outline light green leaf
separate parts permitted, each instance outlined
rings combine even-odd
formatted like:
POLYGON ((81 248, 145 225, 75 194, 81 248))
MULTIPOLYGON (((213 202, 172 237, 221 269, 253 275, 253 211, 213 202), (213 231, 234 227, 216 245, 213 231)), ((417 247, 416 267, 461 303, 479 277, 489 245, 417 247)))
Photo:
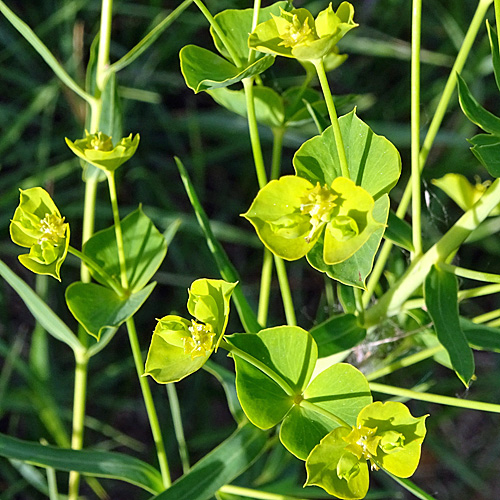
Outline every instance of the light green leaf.
POLYGON ((230 483, 244 472, 258 457, 263 451, 267 441, 267 434, 248 423, 239 428, 228 438, 194 465, 188 472, 173 483, 171 487, 150 500, 210 500, 222 486, 230 483))
MULTIPOLYGON (((361 288, 365 288, 366 280, 372 269, 374 260, 384 232, 384 228, 382 226, 373 233, 365 244, 351 257, 343 262, 333 265, 328 265, 324 262, 323 255, 323 239, 321 236, 317 243, 307 255, 307 259, 312 266, 316 269, 327 274, 331 278, 339 281, 344 284, 361 288)), ((386 224, 389 211, 389 199, 388 195, 384 195, 376 200, 373 211, 373 218, 379 223, 384 225, 386 224)))
POLYGON ((112 290, 94 283, 90 283, 76 282, 71 284, 66 290, 66 300, 68 307, 75 318, 85 329, 89 334, 99 340, 102 333, 106 328, 117 328, 136 313, 151 293, 157 283, 152 283, 141 290, 126 297, 121 297, 112 290))
POLYGON ((500 119, 482 107, 472 95, 466 83, 461 76, 457 74, 457 79, 459 95, 459 101, 463 111, 467 118, 485 131, 496 135, 500 137, 500 119))
POLYGON ((318 355, 320 358, 332 355, 352 348, 364 339, 366 335, 366 330, 359 326, 357 317, 353 314, 342 314, 334 316, 312 328, 310 332, 317 344, 318 348, 318 355))
POLYGON ((133 484, 151 493, 158 493, 163 490, 161 475, 157 470, 148 464, 128 455, 112 452, 62 449, 47 445, 42 445, 38 443, 17 439, 0 433, 0 456, 18 460, 42 467, 51 467, 57 470, 66 471, 75 471, 91 476, 115 479, 133 484))
POLYGON ((117 79, 115 73, 111 73, 106 82, 105 88, 102 92, 102 109, 99 124, 99 130, 105 134, 113 138, 117 138, 122 137, 123 113, 122 104, 118 89, 117 79))
MULTIPOLYGON (((374 134, 370 127, 357 117, 354 111, 340 118, 339 122, 345 147, 350 179, 363 188, 377 201, 384 193, 388 193, 395 185, 399 178, 401 170, 401 161, 397 149, 384 137, 374 134)), ((314 137, 303 144, 295 154, 293 161, 297 175, 307 179, 314 185, 318 182, 322 185, 331 185, 334 179, 342 175, 334 138, 332 127, 328 127, 321 135, 314 137)))
MULTIPOLYGON (((372 398, 367 380, 357 369, 348 364, 339 363, 331 366, 317 375, 305 390, 302 395, 305 400, 335 415, 351 425, 355 425, 357 415, 364 407, 372 402, 372 398)), ((339 425, 336 421, 332 420, 308 406, 304 408, 298 404, 285 417, 282 423, 280 433, 280 439, 285 447, 300 459, 305 460, 311 451, 327 433, 339 425)))
MULTIPOLYGON (((163 261, 167 251, 167 245, 163 236, 156 228, 153 223, 144 213, 140 207, 122 220, 123 241, 128 281, 131 292, 134 293, 140 290, 148 283, 163 261)), ((114 225, 93 235, 83 246, 83 252, 95 261, 111 276, 120 276, 120 267, 114 225)), ((97 273, 92 273, 95 280, 105 285, 97 273)))
POLYGON ((262 330, 256 334, 235 334, 225 338, 228 342, 256 359, 268 369, 279 376, 289 388, 289 394, 266 374, 236 354, 233 354, 236 370, 236 386, 239 400, 244 411, 251 422, 264 430, 278 424, 295 403, 293 394, 300 395, 304 387, 308 384, 317 359, 317 347, 309 333, 299 327, 289 326, 283 326, 262 330))
POLYGON ((486 24, 489 38, 492 55, 493 66, 496 83, 499 90, 500 90, 500 51, 497 34, 494 28, 490 24, 488 20, 486 20, 486 24))
POLYGON ((364 427, 371 429, 376 429, 375 436, 381 436, 377 449, 376 462, 386 470, 396 476, 405 478, 411 476, 415 471, 419 463, 422 443, 426 433, 425 420, 428 415, 421 417, 413 417, 408 409, 403 403, 389 401, 385 403, 379 402, 373 403, 361 410, 357 419, 357 428, 364 427))
POLYGON ((196 93, 207 90, 222 87, 226 87, 239 82, 243 79, 258 75, 267 69, 273 64, 274 60, 273 56, 266 56, 255 61, 243 67, 239 68, 220 56, 206 49, 193 45, 187 45, 180 50, 181 70, 187 85, 190 88, 196 93))
MULTIPOLYGON (((250 51, 248 44, 249 34, 252 30, 254 10, 252 7, 248 9, 228 9, 221 12, 215 16, 215 20, 231 46, 242 61, 248 61, 250 51)), ((279 15, 281 8, 285 8, 289 3, 285 1, 275 2, 272 6, 259 9, 258 24, 271 19, 271 14, 279 15)), ((210 31, 215 45, 219 53, 228 59, 231 58, 224 45, 211 25, 210 31)))
POLYGON ((68 327, 37 294, 2 261, 0 259, 0 274, 18 294, 33 315, 43 328, 49 332, 54 338, 67 344, 75 353, 81 352, 85 349, 79 340, 68 327))
POLYGON ((433 321, 436 333, 440 342, 447 351, 456 374, 467 388, 475 370, 473 354, 459 322, 458 302, 457 298, 458 290, 458 284, 456 276, 441 270, 437 266, 433 266, 425 279, 424 288, 424 296, 427 309, 433 321))
POLYGON ((307 478, 306 485, 318 485, 334 497, 345 499, 361 499, 366 496, 369 486, 369 475, 366 460, 359 460, 352 454, 345 450, 347 444, 344 438, 350 433, 350 429, 345 427, 338 427, 329 434, 313 449, 306 462, 307 478))

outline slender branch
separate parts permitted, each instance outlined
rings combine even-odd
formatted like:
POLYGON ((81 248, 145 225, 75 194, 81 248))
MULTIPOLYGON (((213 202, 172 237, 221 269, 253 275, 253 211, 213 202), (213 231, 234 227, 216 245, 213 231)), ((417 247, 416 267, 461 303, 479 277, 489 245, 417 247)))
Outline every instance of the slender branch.
POLYGON ((166 386, 175 434, 177 440, 180 458, 181 458, 182 469, 184 474, 188 472, 190 468, 189 451, 185 439, 181 413, 175 383, 168 383, 166 386))
POLYGON ((259 324, 265 327, 267 323, 269 304, 271 283, 272 279, 273 263, 273 254, 266 248, 264 248, 263 259, 261 274, 260 288, 258 310, 257 320, 259 324))
POLYGON ((226 494, 250 498, 254 500, 306 500, 306 499, 268 492, 254 489, 247 488, 239 486, 231 485, 224 485, 219 491, 226 494))
POLYGON ((375 392, 412 399, 445 405, 495 413, 500 413, 500 405, 478 401, 474 401, 451 397, 428 393, 424 393, 392 386, 371 382, 370 383, 370 389, 375 392))
POLYGON ((323 60, 321 59, 313 61, 315 67, 327 107, 334 134, 337 151, 343 177, 350 178, 349 173, 348 164, 341 132, 336 110, 324 67, 323 60))
POLYGON ((479 281, 494 283, 500 283, 500 275, 498 274, 489 273, 467 269, 442 262, 438 263, 440 268, 445 271, 456 275, 462 277, 479 281))
POLYGON ((288 278, 284 261, 280 257, 274 256, 274 260, 279 282, 286 317, 288 325, 293 326, 297 325, 296 319, 292 296, 289 284, 288 278))
POLYGON ((422 253, 421 210, 421 203, 420 160, 419 156, 420 146, 420 50, 421 28, 421 20, 422 0, 413 0, 412 17, 411 82, 411 180, 413 204, 412 207, 412 232, 414 251, 411 256, 414 258, 422 253))

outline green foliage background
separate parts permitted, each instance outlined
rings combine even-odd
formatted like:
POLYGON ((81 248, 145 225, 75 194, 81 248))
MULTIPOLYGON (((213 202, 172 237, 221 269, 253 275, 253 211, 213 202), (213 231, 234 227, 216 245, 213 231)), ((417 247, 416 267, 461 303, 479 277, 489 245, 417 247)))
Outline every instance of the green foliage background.
MULTIPOLYGON (((123 102, 124 134, 140 132, 142 141, 134 159, 117 174, 122 217, 133 211, 140 203, 162 232, 181 223, 156 278, 159 284, 137 318, 141 347, 146 350, 157 318, 169 314, 185 314, 186 288, 198 277, 219 277, 180 180, 173 156, 182 157, 216 233, 242 277, 243 288, 253 304, 257 303, 262 251, 254 231, 239 215, 247 210, 258 189, 245 120, 216 106, 210 95, 194 95, 185 85, 179 68, 178 51, 189 42, 212 48, 205 19, 192 5, 145 54, 118 75, 123 102)), ((18 199, 18 187, 45 186, 72 227, 72 243, 79 248, 83 191, 81 168, 65 144, 64 137, 79 138, 84 127, 84 103, 60 84, 49 68, 4 18, 0 18, 0 256, 44 297, 71 326, 75 323, 64 303, 64 287, 78 276, 77 260, 69 257, 62 270, 62 285, 49 278, 32 275, 17 263, 17 249, 10 241, 7 229, 18 199)), ((404 179, 409 172, 410 2, 403 0, 361 0, 354 3, 359 28, 338 45, 350 55, 348 61, 330 76, 340 116, 358 105, 358 114, 379 134, 387 136, 402 153, 404 179)), ((26 439, 56 442, 47 408, 55 410, 70 435, 73 365, 66 346, 34 334, 35 323, 15 293, 3 280, 0 284, 0 431, 26 439), (48 348, 50 366, 37 366, 31 353, 48 348), (32 378, 35 368, 45 379, 43 391, 32 378), (43 340, 32 349, 33 338, 43 340)), ((422 462, 413 480, 441 499, 490 499, 500 488, 497 466, 500 453, 500 432, 495 415, 415 403, 411 405, 414 414, 431 413, 422 462)), ((129 349, 120 331, 108 349, 90 363, 87 444, 99 449, 120 450, 155 464, 154 452, 129 349)), ((8 1, 8 5, 29 24, 76 80, 83 83, 90 45, 98 29, 100 2, 93 0, 8 1)), ((465 139, 478 131, 463 115, 455 97, 425 169, 424 241, 442 233, 462 212, 428 181, 452 171, 487 179, 487 175, 469 151, 465 139)), ((422 70, 422 125, 427 125, 476 6, 474 2, 431 0, 424 2, 422 70)), ((223 392, 215 377, 200 371, 177 386, 193 463, 235 430, 223 392)), ((178 4, 172 0, 115 1, 111 60, 117 60, 178 4)), ((288 268, 299 324, 307 329, 329 316, 322 291, 325 278, 301 260, 288 268)), ((389 321, 354 351, 349 360, 366 372, 376 369, 383 359, 419 348, 389 321)), ((486 29, 482 30, 462 74, 477 99, 495 114, 500 112, 492 70, 486 29)), ((247 482, 265 486, 275 471, 287 479, 281 491, 302 495, 303 471, 299 462, 279 447, 261 459, 247 474, 247 482)), ((397 383, 468 397, 451 371, 427 361, 425 367, 396 374, 397 383)), ((0 499, 44 498, 32 485, 37 479, 18 464, 0 460, 0 499)), ((500 365, 492 353, 476 353, 478 383, 471 385, 475 400, 499 401, 500 365)), ((462 266, 480 262, 483 270, 500 273, 500 242, 493 236, 461 250, 462 266)), ((164 387, 153 387, 174 476, 181 474, 164 387)), ((301 81, 302 68, 293 61, 279 60, 264 77, 267 84, 281 90, 301 81)), ((286 133, 283 174, 293 174, 291 159, 297 148, 316 131, 306 127, 286 133)), ((369 498, 410 498, 382 473, 373 476, 369 498)), ((145 493, 129 485, 102 480, 111 498, 148 498, 145 493)), ((99 188, 96 229, 106 228, 113 221, 104 183, 99 188)), ((490 297, 462 304, 462 310, 472 315, 500 307, 496 298, 490 297)), ((277 282, 272 291, 270 326, 284 323, 277 282)), ((227 8, 251 7, 247 2, 214 0, 206 2, 213 14, 227 8)), ((396 252, 383 286, 402 270, 407 255, 396 252)), ((295 2, 315 13, 327 6, 322 1, 295 2)), ((264 152, 268 161, 271 155, 271 133, 262 128, 264 152)), ((242 331, 234 313, 227 333, 242 331)), ((221 353, 216 361, 232 366, 221 353)), ((93 499, 91 490, 84 485, 84 492, 93 499)), ((393 200, 402 191, 394 189, 393 200)))

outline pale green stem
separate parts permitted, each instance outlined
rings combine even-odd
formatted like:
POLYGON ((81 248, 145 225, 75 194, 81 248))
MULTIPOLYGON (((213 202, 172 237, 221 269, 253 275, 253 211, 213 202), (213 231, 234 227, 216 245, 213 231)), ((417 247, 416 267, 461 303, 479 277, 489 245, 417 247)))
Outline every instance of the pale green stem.
POLYGON ((274 260, 280 286, 281 293, 284 307, 287 324, 291 326, 296 326, 296 319, 292 296, 290 288, 285 265, 284 261, 280 257, 274 256, 274 260))
POLYGON ((128 281, 126 269, 126 264, 125 253, 123 243, 123 237, 119 212, 116 191, 116 186, 115 182, 114 171, 106 171, 107 178, 112 209, 116 236, 117 248, 119 261, 121 282, 122 287, 126 290, 128 289, 128 281))
POLYGON ((339 417, 331 412, 305 399, 300 402, 300 406, 308 410, 312 411, 325 417, 339 425, 343 427, 352 428, 349 424, 339 417))
POLYGON ((228 494, 237 496, 244 497, 256 500, 307 500, 292 496, 294 497, 274 493, 257 490, 243 487, 239 486, 230 485, 226 485, 219 489, 220 492, 228 494))
POLYGON ((253 78, 248 78, 243 80, 244 89, 245 91, 247 112, 249 132, 255 167, 259 186, 262 189, 267 183, 267 178, 259 135, 255 111, 253 87, 253 78))
MULTIPOLYGON (((93 178, 86 181, 85 184, 84 212, 83 217, 82 245, 91 237, 94 231, 95 209, 97 185, 97 179, 93 178)), ((90 281, 90 274, 88 269, 82 262, 80 274, 81 276, 81 281, 85 283, 90 281)))
MULTIPOLYGON (((82 449, 83 444, 86 398, 88 359, 86 355, 75 352, 75 360, 76 364, 75 371, 73 413, 71 448, 77 450, 82 449)), ((79 492, 80 474, 71 470, 69 478, 68 500, 77 500, 79 492)))
POLYGON ((166 386, 175 434, 177 441, 183 472, 184 474, 188 472, 190 468, 190 464, 188 448, 186 443, 183 426, 181 413, 175 383, 168 383, 166 386))
POLYGON ((295 396, 296 392, 292 388, 281 376, 258 359, 236 347, 230 344, 222 338, 220 345, 221 348, 225 349, 233 355, 239 357, 261 371, 277 384, 288 396, 295 396))
POLYGON ((359 288, 355 287, 354 289, 354 293, 356 308, 358 315, 358 316, 360 323, 364 323, 364 306, 362 298, 362 290, 359 288))
POLYGON ((48 489, 49 491, 49 499, 52 500, 59 500, 59 498, 57 482, 55 469, 50 467, 47 467, 46 469, 48 489))
POLYGON ((425 349, 419 352, 405 357, 391 364, 379 369, 372 372, 365 376, 369 382, 370 381, 375 380, 382 377, 390 374, 402 368, 408 367, 433 356, 444 349, 444 347, 438 344, 437 346, 425 349))
POLYGON ((409 297, 423 282, 431 268, 435 263, 444 261, 451 253, 455 252, 470 234, 489 214, 500 202, 500 182, 498 178, 471 209, 466 212, 462 216, 442 238, 421 257, 413 262, 399 281, 393 285, 373 307, 365 313, 365 327, 377 324, 384 318, 397 314, 403 304, 409 297))
MULTIPOLYGON (((254 0, 253 13, 251 32, 253 32, 258 24, 258 20, 261 6, 261 0, 254 0)), ((249 50, 248 59, 248 63, 250 64, 254 62, 256 58, 257 54, 257 50, 249 50)))
POLYGON ((69 245, 68 252, 81 260, 85 264, 87 268, 92 269, 118 296, 123 297, 124 295, 124 290, 120 284, 115 281, 107 272, 92 259, 78 250, 69 245))
POLYGON ((271 180, 279 178, 281 166, 281 160, 283 145, 283 140, 285 132, 285 127, 279 128, 272 128, 273 138, 273 148, 272 155, 271 172, 270 176, 271 180))
POLYGON ((238 67, 242 67, 242 62, 240 58, 217 23, 212 15, 201 0, 194 0, 194 2, 208 21, 228 52, 234 63, 238 67))
POLYGON ((498 319, 496 320, 494 320, 488 323, 487 326, 494 328, 497 328, 500 324, 500 320, 498 319))
POLYGON ((494 0, 494 6, 496 22, 496 27, 498 42, 500 48, 500 0, 494 0))
POLYGON ((370 385, 370 389, 375 392, 406 398, 444 405, 489 412, 496 413, 500 413, 500 405, 478 401, 474 401, 439 395, 425 392, 425 393, 377 383, 371 381, 370 385))
POLYGON ((316 70, 323 94, 327 107, 332 126, 342 174, 343 177, 350 178, 349 173, 348 164, 341 132, 336 110, 322 59, 313 61, 316 70))
POLYGON ((500 274, 487 273, 479 271, 476 271, 464 268, 442 262, 438 264, 440 268, 445 271, 456 275, 465 278, 493 283, 500 283, 500 274))
POLYGON ((156 448, 157 455, 164 487, 170 487, 171 481, 167 457, 157 414, 148 380, 144 375, 144 361, 142 357, 141 351, 133 318, 129 318, 126 323, 128 334, 134 361, 147 413, 151 430, 156 448))
POLYGON ((273 255, 269 249, 264 248, 262 269, 261 274, 260 288, 258 310, 257 320, 259 324, 265 327, 267 323, 269 304, 271 283, 272 279, 273 263, 273 255))
POLYGON ((412 210, 412 232, 414 251, 412 254, 412 258, 418 257, 422 252, 421 215, 421 189, 419 156, 420 146, 420 50, 421 28, 421 18, 422 0, 413 0, 412 15, 412 38, 411 61, 411 175, 412 197, 413 201, 412 210))
MULTIPOLYGON (((420 153, 419 165, 420 169, 424 168, 427 158, 441 125, 449 103, 456 86, 457 74, 461 73, 484 18, 492 0, 480 0, 477 8, 451 71, 428 130, 420 153)), ((391 241, 386 240, 384 243, 374 268, 371 274, 364 297, 364 305, 368 305, 376 285, 379 281, 391 252, 393 245, 391 241)), ((412 196, 411 182, 406 187, 396 213, 401 219, 405 215, 412 196)))
POLYGON ((490 311, 486 313, 479 315, 474 318, 473 317, 473 322, 477 324, 483 324, 499 318, 500 316, 500 309, 495 309, 497 310, 490 311))
POLYGON ((100 30, 100 40, 97 59, 96 80, 97 86, 101 92, 103 91, 106 83, 107 70, 109 66, 109 54, 111 34, 111 26, 112 16, 113 0, 102 0, 100 30))

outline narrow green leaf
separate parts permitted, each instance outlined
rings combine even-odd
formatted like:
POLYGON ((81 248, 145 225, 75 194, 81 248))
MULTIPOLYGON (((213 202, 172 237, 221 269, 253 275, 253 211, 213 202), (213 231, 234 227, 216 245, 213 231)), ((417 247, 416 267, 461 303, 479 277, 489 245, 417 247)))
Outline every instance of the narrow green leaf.
POLYGON ((482 107, 472 95, 466 83, 461 76, 457 74, 457 79, 459 95, 459 101, 463 111, 467 118, 485 131, 496 135, 500 135, 500 119, 482 107))
POLYGON ((410 480, 406 478, 400 478, 383 469, 384 472, 403 487, 417 498, 421 500, 436 500, 436 498, 427 493, 423 490, 417 486, 410 480))
POLYGON ((500 90, 500 51, 499 47, 497 34, 494 28, 490 24, 488 20, 486 22, 488 34, 490 42, 491 49, 492 55, 493 66, 495 78, 498 89, 500 90))
POLYGON ((36 35, 30 27, 11 10, 7 6, 4 2, 0 0, 0 11, 14 27, 38 53, 49 66, 60 80, 74 92, 89 103, 93 102, 93 97, 83 90, 70 76, 57 60, 51 52, 36 35))
POLYGON ((178 6, 162 21, 154 28, 135 46, 125 55, 109 67, 108 72, 113 72, 115 73, 123 69, 133 62, 136 59, 154 43, 163 33, 182 13, 194 0, 186 0, 178 6))
POLYGON ((366 337, 366 330, 359 326, 356 316, 353 314, 343 314, 332 317, 320 324, 312 328, 310 332, 318 346, 318 357, 320 358, 353 348, 366 337))
POLYGON ((65 343, 72 348, 75 353, 84 351, 84 347, 78 339, 69 328, 36 293, 3 262, 0 259, 0 274, 18 294, 36 319, 53 337, 65 343))
POLYGON ((173 483, 171 487, 151 500, 207 500, 212 498, 219 488, 229 483, 244 472, 262 452, 267 442, 267 434, 251 424, 247 423, 235 431, 232 435, 193 466, 190 471, 173 483))
MULTIPOLYGON (((222 246, 213 234, 208 217, 203 209, 186 170, 180 159, 176 157, 175 160, 188 196, 192 205, 201 228, 204 234, 207 244, 218 267, 222 278, 229 282, 239 282, 240 278, 236 270, 230 261, 222 246)), ((258 332, 262 328, 259 324, 255 314, 242 292, 240 287, 236 287, 232 296, 234 302, 243 326, 246 332, 258 332)))
POLYGON ((385 231, 384 236, 385 238, 410 251, 413 251, 412 232, 411 226, 405 221, 401 219, 391 210, 389 210, 388 225, 385 231))
POLYGON ((454 369, 458 377, 467 387, 474 373, 474 360, 471 349, 459 323, 458 300, 458 282, 455 275, 443 271, 434 265, 425 279, 424 288, 424 296, 427 309, 433 321, 438 339, 448 353, 454 369))
POLYGON ((66 300, 68 307, 75 318, 85 329, 89 334, 99 340, 103 331, 110 328, 112 329, 117 328, 137 312, 150 295, 156 283, 152 283, 138 292, 125 297, 118 296, 114 291, 94 283, 74 282, 66 289, 66 300))
POLYGON ((128 455, 110 452, 65 449, 23 440, 0 434, 0 455, 7 458, 19 460, 42 467, 51 467, 57 470, 66 471, 76 471, 87 475, 115 479, 133 484, 152 493, 158 493, 163 490, 161 475, 157 470, 148 464, 128 455))

